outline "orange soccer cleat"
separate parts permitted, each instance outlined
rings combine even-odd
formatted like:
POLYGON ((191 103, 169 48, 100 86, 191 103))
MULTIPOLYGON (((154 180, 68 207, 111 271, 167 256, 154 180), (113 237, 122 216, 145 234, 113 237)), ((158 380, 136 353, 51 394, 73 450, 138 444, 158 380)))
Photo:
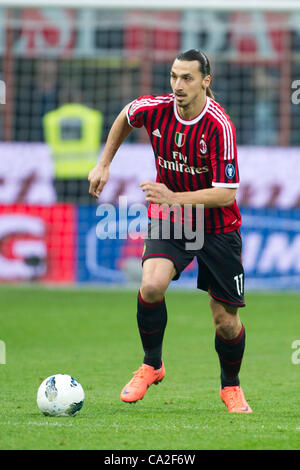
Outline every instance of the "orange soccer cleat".
POLYGON ((235 413, 252 413, 252 410, 246 401, 244 394, 240 386, 231 386, 225 387, 220 389, 220 396, 222 400, 228 408, 228 412, 235 413))
POLYGON ((139 400, 143 398, 149 386, 153 384, 157 385, 158 383, 162 381, 165 375, 165 370, 163 362, 161 368, 156 370, 154 367, 144 364, 136 371, 134 373, 134 377, 126 384, 121 393, 120 397, 122 401, 129 403, 134 403, 139 400))

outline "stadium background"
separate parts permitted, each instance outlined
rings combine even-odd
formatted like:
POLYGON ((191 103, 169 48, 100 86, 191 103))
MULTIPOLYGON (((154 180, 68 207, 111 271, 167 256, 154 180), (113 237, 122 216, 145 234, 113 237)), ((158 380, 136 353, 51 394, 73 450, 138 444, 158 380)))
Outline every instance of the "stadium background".
MULTIPOLYGON (((87 167, 83 159, 96 159, 100 153, 113 120, 124 105, 143 93, 169 93, 169 67, 178 51, 196 48, 204 50, 212 62, 214 96, 226 109, 236 126, 241 180, 238 199, 243 218, 244 261, 247 289, 300 289, 300 133, 299 129, 300 107, 296 81, 300 79, 300 11, 297 5, 288 12, 290 1, 277 8, 278 2, 262 2, 255 8, 249 8, 250 1, 239 9, 220 7, 220 2, 213 2, 200 9, 190 7, 191 2, 186 2, 185 9, 177 2, 160 2, 161 8, 153 6, 153 10, 135 9, 134 2, 106 2, 89 2, 90 8, 79 8, 79 2, 59 2, 69 6, 42 7, 42 2, 30 2, 30 7, 22 7, 26 2, 3 2, 0 8, 0 48, 1 86, 6 88, 6 100, 1 103, 0 148, 0 283, 33 283, 119 285, 126 287, 138 282, 141 273, 140 260, 143 244, 142 236, 101 240, 97 238, 96 229, 99 219, 96 212, 98 203, 117 204, 121 195, 127 196, 128 204, 143 203, 143 193, 138 189, 141 181, 154 178, 153 156, 144 131, 135 131, 118 152, 111 168, 111 178, 98 202, 88 196, 87 167), (97 112, 98 121, 83 121, 83 108, 75 109, 61 130, 60 141, 50 138, 44 116, 68 104, 78 104, 97 112), (58 162, 64 158, 84 162, 75 173, 70 170, 59 171, 58 162), (85 128, 90 135, 98 136, 91 149, 86 140, 78 154, 76 148, 84 137, 85 128), (69 150, 63 146, 70 138, 77 145, 69 150)), ((195 286, 195 265, 191 264, 178 284, 185 287, 195 286)))

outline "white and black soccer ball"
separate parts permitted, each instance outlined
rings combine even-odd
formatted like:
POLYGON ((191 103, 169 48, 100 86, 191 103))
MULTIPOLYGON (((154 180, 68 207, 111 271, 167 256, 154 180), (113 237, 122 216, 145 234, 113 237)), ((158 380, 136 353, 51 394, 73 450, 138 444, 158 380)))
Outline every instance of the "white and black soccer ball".
POLYGON ((73 416, 80 411, 84 403, 84 391, 80 383, 70 375, 64 374, 56 374, 46 378, 41 384, 37 393, 37 403, 38 407, 43 414, 47 416, 73 416))

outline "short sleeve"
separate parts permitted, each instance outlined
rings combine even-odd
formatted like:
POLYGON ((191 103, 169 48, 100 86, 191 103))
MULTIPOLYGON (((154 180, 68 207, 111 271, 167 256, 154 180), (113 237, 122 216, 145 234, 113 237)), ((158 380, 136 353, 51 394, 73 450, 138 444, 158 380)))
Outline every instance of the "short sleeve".
POLYGON ((216 128, 212 135, 210 146, 210 157, 213 174, 212 186, 219 187, 238 188, 239 184, 239 174, 237 156, 236 137, 234 125, 229 121, 223 121, 216 128))
POLYGON ((142 96, 131 102, 128 108, 127 113, 127 117, 129 125, 135 128, 141 128, 145 123, 145 116, 147 115, 148 105, 148 101, 149 97, 147 96, 142 96))

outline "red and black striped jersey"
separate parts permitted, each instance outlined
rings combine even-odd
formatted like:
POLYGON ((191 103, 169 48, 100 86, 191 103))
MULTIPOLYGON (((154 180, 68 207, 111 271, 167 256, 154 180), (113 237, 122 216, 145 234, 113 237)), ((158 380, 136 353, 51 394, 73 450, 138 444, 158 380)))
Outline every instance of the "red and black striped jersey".
MULTIPOLYGON (((237 188, 239 184, 239 178, 235 130, 234 126, 224 109, 214 100, 207 96, 205 106, 200 114, 192 120, 188 121, 181 118, 178 112, 175 99, 173 94, 165 95, 148 95, 140 97, 131 103, 127 112, 128 123, 137 129, 145 125, 154 151, 157 174, 156 182, 164 183, 170 190, 175 192, 194 191, 207 188, 218 187, 237 188)), ((231 232, 241 226, 241 215, 235 200, 233 205, 227 207, 204 209, 205 231, 209 233, 231 232)), ((166 218, 169 209, 150 204, 149 209, 149 216, 166 218)))

